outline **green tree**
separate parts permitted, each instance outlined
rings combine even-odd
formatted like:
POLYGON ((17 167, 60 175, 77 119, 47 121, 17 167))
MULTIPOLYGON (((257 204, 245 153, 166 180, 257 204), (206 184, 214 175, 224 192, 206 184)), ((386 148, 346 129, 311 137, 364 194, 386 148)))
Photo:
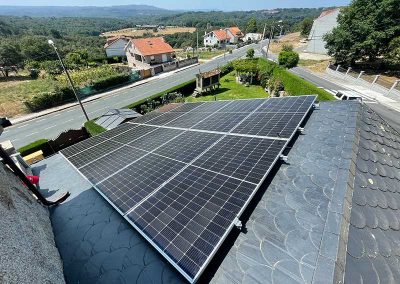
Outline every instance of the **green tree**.
POLYGON ((1 44, 0 47, 0 66, 5 68, 4 69, 4 74, 7 78, 11 66, 17 65, 21 64, 23 60, 22 56, 19 51, 16 47, 10 44, 6 43, 7 44, 1 44))
POLYGON ((388 65, 397 66, 399 66, 400 64, 400 36, 395 38, 390 42, 388 49, 388 51, 385 57, 385 60, 388 65))
POLYGON ((281 51, 278 58, 279 64, 279 65, 283 66, 287 68, 291 68, 296 67, 299 61, 299 54, 293 51, 281 51))
POLYGON ((32 36, 25 36, 27 37, 23 37, 20 41, 20 46, 21 52, 25 58, 25 59, 32 60, 40 60, 40 61, 53 59, 55 58, 54 51, 47 42, 46 38, 42 37, 32 36))
POLYGON ((246 57, 251 59, 254 58, 254 54, 255 52, 253 48, 251 48, 247 50, 246 57))
POLYGON ((253 33, 257 32, 257 23, 256 18, 252 17, 248 22, 246 28, 246 32, 249 33, 253 33))
POLYGON ((330 33, 324 36, 329 55, 333 56, 338 63, 344 63, 353 64, 359 60, 365 61, 367 60, 372 61, 386 54, 389 44, 394 38, 400 36, 400 0, 353 0, 350 6, 342 9, 338 17, 338 26, 330 33))
POLYGON ((303 20, 300 25, 301 31, 301 36, 306 37, 309 35, 313 25, 313 19, 308 17, 303 20))

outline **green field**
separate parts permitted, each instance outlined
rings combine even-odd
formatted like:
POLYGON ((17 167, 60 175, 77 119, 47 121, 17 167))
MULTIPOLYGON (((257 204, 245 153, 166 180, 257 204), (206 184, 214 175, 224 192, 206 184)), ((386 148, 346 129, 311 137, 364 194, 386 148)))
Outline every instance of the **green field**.
POLYGON ((220 81, 221 85, 219 89, 215 91, 212 95, 201 96, 197 98, 189 97, 185 100, 188 102, 205 101, 211 101, 216 99, 219 100, 226 100, 245 99, 262 98, 266 98, 269 96, 262 87, 258 85, 251 85, 247 87, 245 85, 237 83, 235 76, 236 72, 232 72, 222 77, 220 81))

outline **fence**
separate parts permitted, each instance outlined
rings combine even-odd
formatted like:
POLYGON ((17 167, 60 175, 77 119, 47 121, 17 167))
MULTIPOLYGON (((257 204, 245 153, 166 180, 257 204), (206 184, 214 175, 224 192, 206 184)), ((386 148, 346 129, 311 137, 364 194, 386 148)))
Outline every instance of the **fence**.
POLYGON ((351 67, 347 68, 347 69, 339 65, 330 64, 326 69, 327 73, 335 76, 341 78, 345 78, 354 82, 358 84, 361 84, 378 92, 383 93, 387 95, 392 95, 399 99, 400 95, 400 80, 392 81, 380 75, 371 75, 367 74, 363 71, 357 72, 359 71, 354 71, 351 67))
POLYGON ((171 62, 156 66, 151 68, 150 70, 153 75, 160 74, 158 73, 171 71, 173 70, 184 67, 194 64, 198 63, 198 57, 192 57, 194 58, 190 58, 178 61, 171 62))

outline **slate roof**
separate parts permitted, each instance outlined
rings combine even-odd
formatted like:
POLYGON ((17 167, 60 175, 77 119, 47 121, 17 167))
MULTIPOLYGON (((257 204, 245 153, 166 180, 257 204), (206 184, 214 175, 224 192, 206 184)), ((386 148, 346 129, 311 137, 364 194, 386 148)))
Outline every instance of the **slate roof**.
POLYGON ((400 135, 385 123, 382 119, 369 109, 365 109, 362 113, 359 123, 360 138, 351 215, 349 231, 345 276, 345 283, 400 283, 400 135))
POLYGON ((142 115, 131 109, 110 109, 104 114, 99 118, 96 120, 96 124, 100 125, 101 126, 108 130, 110 130, 127 121, 134 118, 140 117, 142 115))
MULTIPOLYGON (((398 262, 400 249, 399 219, 400 206, 399 187, 399 139, 369 108, 354 101, 323 102, 310 116, 304 130, 291 147, 288 157, 288 163, 275 168, 274 172, 262 187, 243 215, 244 230, 235 229, 210 264, 200 282, 227 283, 337 283, 345 277, 346 283, 377 283, 378 276, 382 284, 390 281, 397 284, 400 279, 398 262)), ((68 283, 183 283, 184 278, 122 218, 60 154, 35 164, 35 171, 40 173, 42 191, 48 195, 55 193, 46 188, 72 191, 72 196, 64 203, 50 210, 57 245, 64 263, 64 273, 68 283)))

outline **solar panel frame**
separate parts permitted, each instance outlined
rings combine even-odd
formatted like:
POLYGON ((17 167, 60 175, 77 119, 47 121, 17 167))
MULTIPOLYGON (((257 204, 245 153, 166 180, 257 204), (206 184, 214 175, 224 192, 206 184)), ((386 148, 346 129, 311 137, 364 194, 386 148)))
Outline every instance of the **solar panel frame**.
MULTIPOLYGON (((181 268, 166 254, 159 248, 157 244, 153 243, 140 228, 138 228, 128 217, 127 219, 128 214, 154 194, 164 186, 162 185, 139 204, 127 211, 127 214, 124 215, 108 198, 97 189, 102 196, 136 229, 140 234, 152 244, 154 248, 158 251, 180 272, 188 281, 192 283, 196 282, 205 269, 228 235, 232 229, 237 223, 236 219, 232 221, 229 227, 224 233, 224 234, 212 251, 208 256, 206 260, 200 268, 200 269, 194 277, 192 277, 189 275, 181 268)), ((247 208, 248 203, 251 201, 255 194, 266 178, 278 159, 280 155, 284 150, 289 142, 294 136, 296 131, 294 130, 291 136, 286 139, 281 139, 285 141, 285 144, 282 148, 280 154, 276 156, 274 162, 273 162, 261 181, 257 185, 249 197, 246 202, 241 208, 239 213, 237 214, 238 218, 242 215, 243 211, 247 208)), ((166 184, 181 173, 181 172, 192 165, 193 161, 186 165, 182 170, 178 171, 176 175, 172 177, 164 183, 166 184)), ((305 111, 303 116, 297 125, 300 126, 312 106, 311 102, 307 111, 305 111)), ((233 135, 242 136, 233 133, 226 133, 226 135, 233 135)), ((316 97, 315 96, 313 102, 314 102, 316 97)), ((195 131, 194 129, 189 131, 195 131)), ((201 155, 197 156, 201 158, 201 155)), ((85 177, 82 173, 80 174, 85 177)), ((256 110, 252 112, 253 114, 256 110)))

